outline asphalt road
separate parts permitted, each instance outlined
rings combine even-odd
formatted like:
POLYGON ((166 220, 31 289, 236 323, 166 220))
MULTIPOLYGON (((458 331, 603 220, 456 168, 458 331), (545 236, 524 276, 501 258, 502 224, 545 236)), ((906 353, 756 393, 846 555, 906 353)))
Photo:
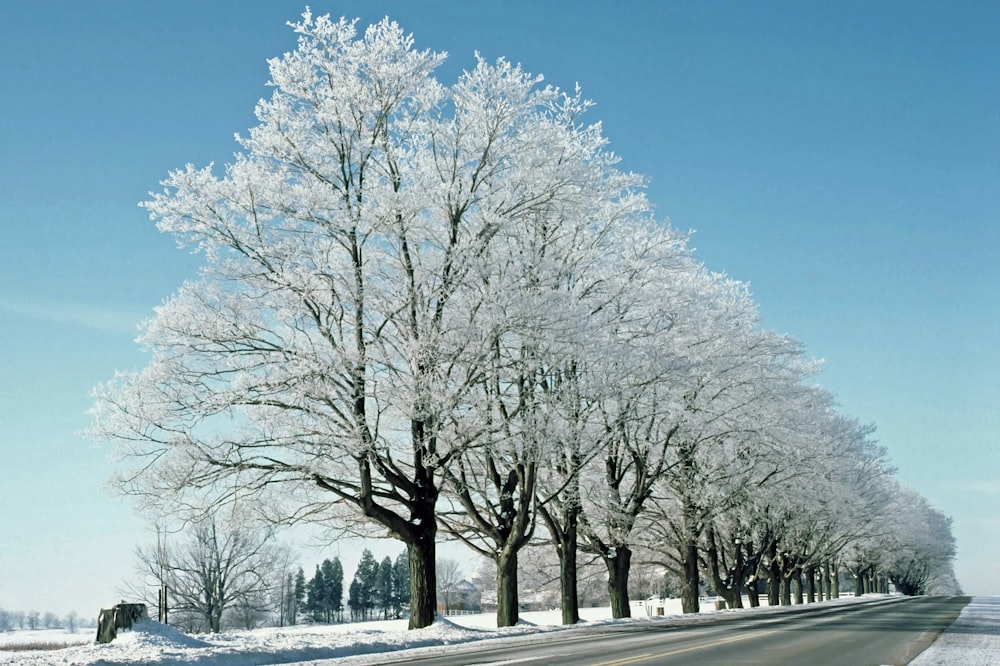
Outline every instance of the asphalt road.
POLYGON ((831 666, 906 664, 932 643, 938 634, 951 624, 968 601, 968 597, 895 598, 836 605, 805 605, 779 612, 729 613, 681 623, 668 620, 598 627, 537 636, 530 643, 521 638, 488 650, 479 649, 474 645, 456 646, 451 654, 417 659, 394 660, 388 655, 385 663, 397 666, 478 666, 510 664, 549 666, 635 666, 735 664, 831 666))

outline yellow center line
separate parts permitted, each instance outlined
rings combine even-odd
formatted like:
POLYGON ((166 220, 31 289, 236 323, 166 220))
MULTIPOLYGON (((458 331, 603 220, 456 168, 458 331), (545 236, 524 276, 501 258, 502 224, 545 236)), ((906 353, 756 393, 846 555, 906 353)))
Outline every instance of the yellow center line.
POLYGON ((593 666, 620 666, 647 660, 656 656, 650 652, 645 654, 639 655, 627 659, 610 661, 592 665, 593 666))
POLYGON ((660 653, 648 653, 625 659, 609 661, 591 665, 594 666, 622 666, 628 664, 634 664, 653 659, 671 656, 749 639, 767 635, 774 633, 780 630, 776 629, 775 630, 761 631, 719 640, 709 643, 669 651, 660 653))

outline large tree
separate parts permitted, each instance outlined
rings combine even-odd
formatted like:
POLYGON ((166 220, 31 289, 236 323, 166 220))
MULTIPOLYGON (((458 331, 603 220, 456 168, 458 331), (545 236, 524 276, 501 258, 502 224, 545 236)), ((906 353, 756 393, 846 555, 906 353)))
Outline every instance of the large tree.
POLYGON ((519 234, 525 227, 544 227, 588 197, 601 197, 610 189, 627 198, 634 177, 614 174, 598 128, 578 124, 587 102, 547 86, 503 60, 493 64, 480 60, 449 87, 433 78, 443 55, 417 49, 397 25, 385 19, 358 37, 353 23, 306 14, 293 27, 299 35, 298 48, 269 62, 274 94, 257 105, 258 125, 239 141, 244 150, 223 172, 189 166, 169 174, 164 191, 144 204, 159 228, 205 254, 201 277, 186 284, 147 322, 140 341, 153 355, 144 371, 123 374, 98 390, 94 435, 116 443, 123 461, 118 487, 153 504, 200 508, 246 497, 260 501, 276 520, 343 521, 345 515, 359 516, 407 544, 412 629, 431 624, 436 606, 434 572, 437 504, 442 473, 481 436, 463 421, 481 395, 481 371, 499 339, 522 325, 499 306, 517 299, 509 293, 497 301, 495 288, 520 289, 526 285, 490 282, 500 267, 521 262, 519 234), (616 182, 592 192, 590 185, 606 176, 616 182))

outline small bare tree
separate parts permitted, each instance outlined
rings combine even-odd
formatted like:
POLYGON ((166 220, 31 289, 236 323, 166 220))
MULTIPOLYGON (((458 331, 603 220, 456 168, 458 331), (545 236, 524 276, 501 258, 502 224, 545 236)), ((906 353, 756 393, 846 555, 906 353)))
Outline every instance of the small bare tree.
POLYGON ((162 546, 136 549, 141 574, 168 586, 171 598, 171 612, 190 619, 192 627, 215 632, 221 631, 224 612, 228 609, 235 609, 244 625, 249 615, 256 617, 267 610, 267 593, 275 568, 279 566, 280 551, 273 543, 272 529, 252 527, 238 521, 226 522, 213 516, 193 525, 186 540, 177 548, 162 546))

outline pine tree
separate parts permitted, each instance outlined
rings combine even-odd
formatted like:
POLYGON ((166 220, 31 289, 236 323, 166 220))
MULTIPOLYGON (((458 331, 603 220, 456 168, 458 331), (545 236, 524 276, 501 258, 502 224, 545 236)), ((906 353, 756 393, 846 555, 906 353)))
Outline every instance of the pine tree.
POLYGON ((356 576, 352 581, 349 587, 349 603, 351 610, 351 621, 357 621, 360 617, 360 610, 362 606, 361 597, 361 586, 356 576))
POLYGON ((377 602, 376 595, 376 589, 378 585, 378 574, 379 566, 370 550, 364 549, 354 578, 358 583, 358 597, 359 609, 363 618, 368 619, 377 602))
POLYGON ((324 595, 322 599, 325 617, 325 621, 329 623, 333 622, 335 616, 339 611, 341 605, 343 572, 338 557, 333 560, 325 559, 322 565, 322 571, 325 583, 324 595))
POLYGON ((394 564, 394 578, 396 582, 397 592, 396 596, 394 600, 395 606, 395 616, 398 618, 402 616, 403 609, 409 606, 410 602, 410 578, 408 550, 403 550, 397 557, 394 564))
POLYGON ((383 619, 389 619, 391 611, 394 606, 394 600, 396 596, 396 584, 392 561, 390 557, 386 556, 379 566, 376 581, 376 586, 375 593, 376 602, 381 611, 383 619))
POLYGON ((316 622, 320 622, 324 621, 325 611, 325 601, 327 586, 323 573, 319 565, 317 565, 314 577, 309 582, 307 586, 307 610, 316 622))

